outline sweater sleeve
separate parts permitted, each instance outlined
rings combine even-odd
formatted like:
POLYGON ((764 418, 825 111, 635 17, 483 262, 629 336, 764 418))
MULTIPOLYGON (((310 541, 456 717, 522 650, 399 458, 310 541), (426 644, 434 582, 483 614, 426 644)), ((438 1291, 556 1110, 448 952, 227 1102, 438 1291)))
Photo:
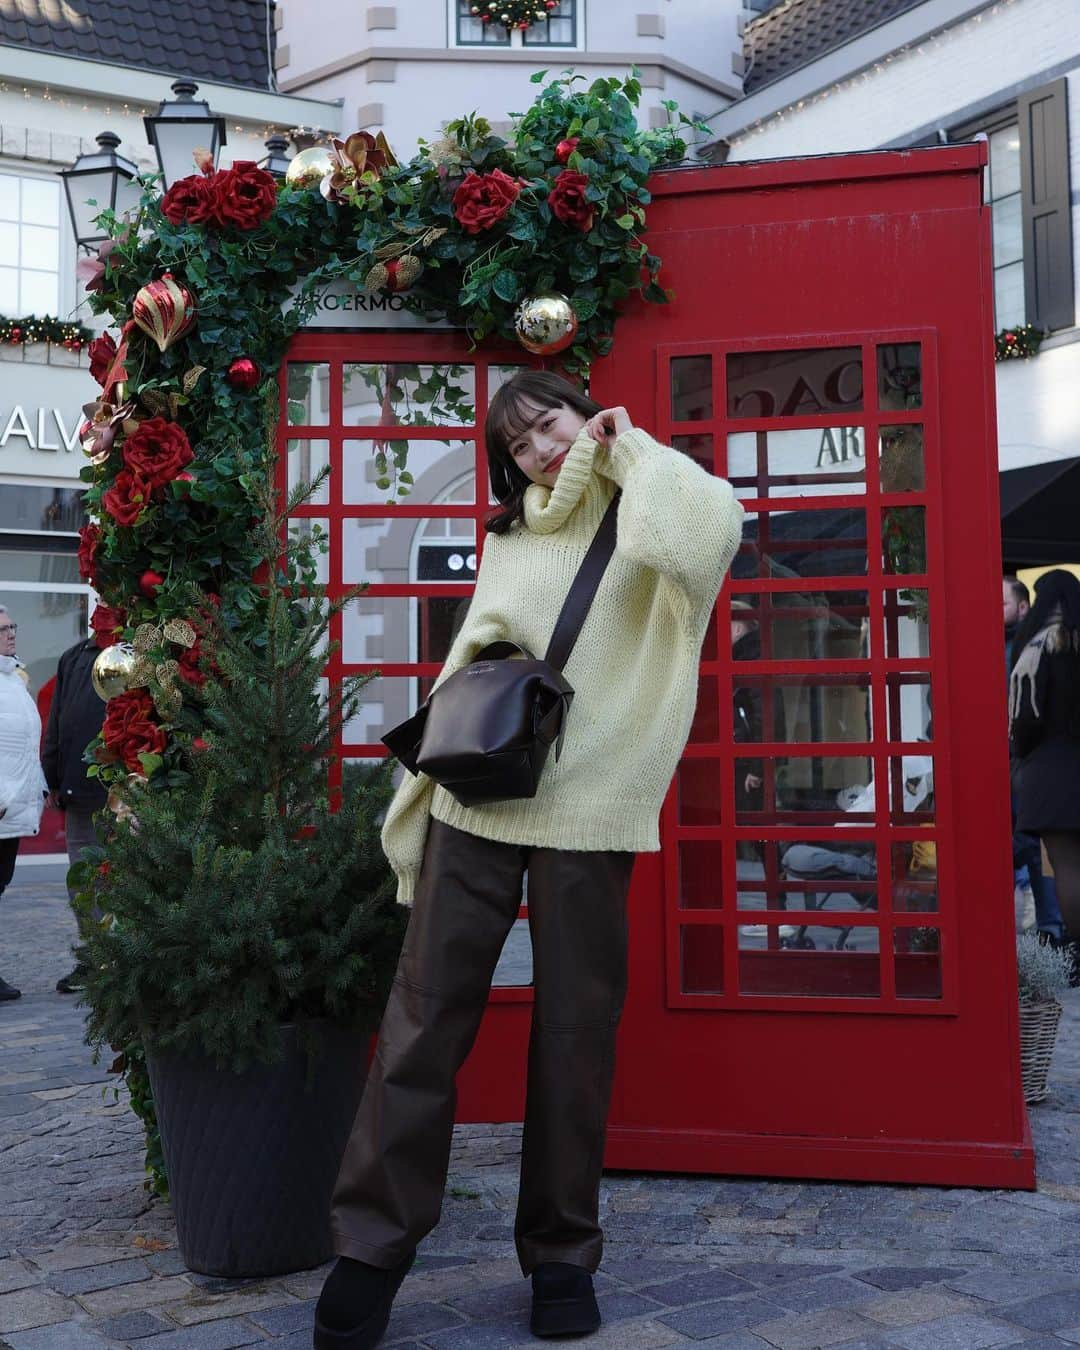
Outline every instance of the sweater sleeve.
POLYGON ((627 557, 658 572, 674 586, 692 631, 705 619, 714 602, 741 541, 743 510, 728 482, 707 472, 686 455, 660 444, 640 428, 631 428, 597 453, 596 470, 614 480, 622 490, 618 519, 618 550, 627 557))
POLYGON ((43 743, 41 757, 42 768, 50 790, 58 791, 60 787, 59 735, 60 706, 63 696, 64 661, 62 657, 58 664, 52 698, 50 704, 43 743))
MULTIPOLYGON (((398 881, 397 900, 404 905, 411 905, 423 858, 429 824, 434 781, 423 773, 413 775, 406 771, 387 812, 381 835, 382 847, 398 881)), ((498 587, 495 579, 501 542, 498 536, 488 535, 475 590, 465 619, 433 688, 437 688, 451 675, 473 660, 478 652, 489 643, 509 637, 508 621, 498 607, 498 587)))

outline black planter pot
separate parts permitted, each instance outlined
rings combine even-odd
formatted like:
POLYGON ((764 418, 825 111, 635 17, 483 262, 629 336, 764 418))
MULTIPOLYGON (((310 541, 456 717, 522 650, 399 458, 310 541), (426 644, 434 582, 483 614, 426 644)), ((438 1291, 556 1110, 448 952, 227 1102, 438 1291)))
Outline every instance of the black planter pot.
POLYGON ((332 1257, 329 1216, 332 1189, 366 1079, 368 1037, 324 1022, 313 1027, 321 1048, 308 1088, 308 1060, 294 1025, 281 1027, 283 1057, 278 1063, 237 1074, 217 1068, 209 1058, 185 1054, 147 1054, 147 1063, 166 1164, 181 1253, 189 1270, 231 1278, 275 1275, 315 1267, 332 1257))

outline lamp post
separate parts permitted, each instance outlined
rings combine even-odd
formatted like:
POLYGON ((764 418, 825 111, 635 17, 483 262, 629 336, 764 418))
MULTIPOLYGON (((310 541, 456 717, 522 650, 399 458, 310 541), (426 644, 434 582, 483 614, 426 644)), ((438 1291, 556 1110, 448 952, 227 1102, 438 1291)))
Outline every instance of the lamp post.
POLYGON ((107 232, 93 221, 96 216, 107 209, 119 215, 137 206, 141 195, 136 165, 116 152, 121 139, 113 132, 105 131, 96 137, 98 152, 81 155, 70 169, 61 171, 70 215, 77 244, 89 252, 108 237, 107 232))
POLYGON ((174 101, 162 101, 157 114, 143 118, 148 138, 155 151, 164 180, 164 189, 168 190, 175 182, 196 172, 193 154, 198 149, 208 150, 216 169, 220 147, 226 143, 225 119, 212 113, 207 102, 194 99, 199 85, 193 80, 182 78, 173 82, 171 88, 176 97, 174 101))
POLYGON ((284 180, 290 161, 286 154, 289 143, 288 138, 283 135, 276 133, 268 138, 264 143, 268 153, 265 157, 258 162, 260 168, 268 172, 276 178, 284 180))

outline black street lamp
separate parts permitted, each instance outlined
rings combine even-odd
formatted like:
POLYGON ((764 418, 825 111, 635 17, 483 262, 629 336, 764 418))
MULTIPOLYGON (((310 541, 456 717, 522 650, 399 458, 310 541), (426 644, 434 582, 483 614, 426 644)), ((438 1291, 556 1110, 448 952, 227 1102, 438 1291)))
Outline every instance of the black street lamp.
POLYGON ((290 162, 286 154, 289 143, 288 138, 283 135, 276 133, 268 138, 264 143, 269 154, 258 162, 259 166, 276 178, 284 179, 290 162))
POLYGON ((164 180, 164 190, 168 190, 174 183, 197 172, 193 155, 198 148, 207 150, 216 169, 220 149, 226 142, 225 118, 212 113, 207 102, 193 98, 199 85, 193 80, 182 78, 173 82, 171 88, 176 97, 175 101, 162 101, 157 114, 143 118, 148 138, 155 151, 164 180))
POLYGON ((78 245, 90 251, 108 237, 107 233, 93 218, 108 208, 118 215, 137 207, 141 194, 136 165, 116 152, 121 140, 114 132, 105 131, 96 137, 98 152, 81 155, 70 169, 61 171, 74 232, 78 245))

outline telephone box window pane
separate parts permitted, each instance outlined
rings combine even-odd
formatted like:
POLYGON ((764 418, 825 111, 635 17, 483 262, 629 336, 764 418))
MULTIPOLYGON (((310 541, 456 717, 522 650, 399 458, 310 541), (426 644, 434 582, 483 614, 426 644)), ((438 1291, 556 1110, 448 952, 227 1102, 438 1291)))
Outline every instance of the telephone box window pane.
POLYGON ((921 492, 925 490, 925 474, 923 428, 919 423, 893 426, 881 426, 879 436, 879 456, 880 487, 883 493, 921 492))
MULTIPOLYGON (((865 576, 867 571, 867 513, 861 509, 827 509, 811 511, 756 512, 747 514, 742 527, 743 541, 733 563, 733 579, 776 577, 865 576)), ((922 508, 893 508, 899 510, 922 508)))
POLYGON ((930 654, 930 607, 928 590, 920 588, 899 590, 887 589, 883 596, 885 629, 885 653, 888 658, 904 658, 925 657, 930 654))
POLYGON ((883 565, 886 574, 903 575, 925 573, 927 564, 926 549, 926 508, 921 506, 887 507, 882 513, 882 531, 883 565))
POLYGON ((679 904, 681 908, 702 909, 716 909, 722 907, 722 846, 719 842, 705 841, 681 841, 678 846, 679 880, 679 904))
POLYGON ((937 887, 937 844, 934 836, 923 839, 893 843, 891 847, 891 885, 892 907, 895 912, 935 912, 939 909, 937 887))
MULTIPOLYGON (((329 442, 325 440, 292 439, 287 442, 287 473, 288 489, 290 493, 302 483, 311 483, 319 472, 329 466, 329 442)), ((306 504, 317 505, 328 504, 330 500, 328 475, 306 500, 306 504)))
POLYGON ((346 363, 343 368, 343 420, 346 425, 412 426, 471 425, 475 422, 475 370, 470 364, 420 365, 414 363, 346 363))
POLYGON ((889 757, 889 794, 891 823, 898 826, 932 826, 935 821, 934 790, 934 763, 932 755, 907 755, 889 757))
POLYGON ((287 420, 289 425, 327 425, 329 421, 329 365, 324 363, 298 362, 288 362, 287 367, 287 420))
POLYGON ((678 813, 680 823, 686 825, 715 826, 721 824, 720 801, 720 761, 704 759, 684 759, 680 764, 677 772, 678 792, 678 813))
POLYGON ((418 706, 416 682, 413 678, 401 676, 390 677, 374 676, 360 690, 358 711, 343 724, 342 743, 347 746, 378 744, 385 733, 413 714, 418 706))
POLYGON ((419 582, 470 583, 476 580, 477 559, 474 521, 470 519, 415 519, 392 517, 379 519, 347 519, 342 522, 342 582, 347 585, 365 582, 373 584, 409 584, 419 582))
POLYGON ((911 742, 932 739, 932 703, 931 678, 929 674, 890 673, 886 677, 886 699, 888 711, 889 740, 911 742))
POLYGON ((941 932, 936 926, 894 929, 894 961, 896 996, 902 998, 940 999, 942 995, 941 932))
POLYGON ((718 679, 713 676, 699 676, 696 709, 688 741, 696 743, 718 741, 720 733, 719 720, 719 688, 718 679))
POLYGON ((884 411, 899 411, 922 407, 921 370, 921 343, 915 343, 883 344, 877 347, 878 401, 880 409, 884 411))
POLYGON ((713 413, 712 386, 712 357, 707 355, 673 358, 671 362, 671 376, 672 420, 679 422, 711 419, 713 413))
POLYGON ((361 663, 403 664, 417 662, 442 664, 463 621, 470 596, 445 596, 391 597, 358 597, 344 610, 342 618, 342 659, 346 664, 361 663))
POLYGON ((859 495, 865 494, 865 430, 861 427, 823 427, 734 433, 728 437, 727 475, 739 498, 859 495))
POLYGON ((715 465, 713 443, 713 438, 711 434, 692 434, 672 437, 672 445, 674 449, 686 454, 710 473, 715 473, 715 465))
POLYGON ((734 683, 735 742, 782 742, 792 744, 831 742, 870 742, 873 736, 869 675, 858 675, 853 677, 807 678, 763 676, 739 677, 734 683))
POLYGON ((727 356, 727 410, 729 418, 815 417, 823 414, 861 412, 863 405, 863 382, 860 347, 732 353, 727 356))
POLYGON ((739 847, 747 852, 736 861, 739 910, 785 910, 798 916, 798 922, 805 922, 801 912, 874 910, 877 906, 876 858, 873 842, 851 840, 838 830, 832 834, 794 841, 740 841, 739 847))
POLYGON ((490 401, 495 392, 511 379, 521 372, 530 368, 527 364, 493 364, 488 366, 488 401, 490 401))
POLYGON ((348 440, 343 441, 341 501, 346 504, 377 504, 391 500, 406 501, 411 505, 427 505, 448 503, 471 504, 475 501, 475 447, 472 441, 389 438, 382 440, 348 440))
POLYGON ((746 593, 733 595, 731 618, 743 628, 751 622, 751 632, 733 644, 732 653, 733 660, 830 660, 867 658, 871 651, 868 600, 867 591, 807 591, 770 594, 746 593))
POLYGON ((329 580, 329 563, 327 547, 329 539, 329 520, 304 517, 291 518, 288 525, 289 535, 298 540, 302 540, 308 543, 315 566, 315 582, 324 586, 329 580))
POLYGON ((694 926, 680 927, 681 989, 684 994, 722 994, 724 990, 723 977, 723 929, 718 926, 694 926))
POLYGON ((736 824, 760 826, 792 822, 803 828, 807 826, 848 824, 868 827, 873 825, 875 807, 872 762, 868 756, 831 755, 767 759, 736 758, 734 762, 736 794, 736 824), (745 786, 748 778, 760 780, 760 784, 745 786))
POLYGON ((743 926, 738 929, 740 993, 748 995, 872 998, 880 997, 879 933, 873 926, 846 927, 829 925, 797 927, 793 933, 780 933, 775 924, 743 926))

